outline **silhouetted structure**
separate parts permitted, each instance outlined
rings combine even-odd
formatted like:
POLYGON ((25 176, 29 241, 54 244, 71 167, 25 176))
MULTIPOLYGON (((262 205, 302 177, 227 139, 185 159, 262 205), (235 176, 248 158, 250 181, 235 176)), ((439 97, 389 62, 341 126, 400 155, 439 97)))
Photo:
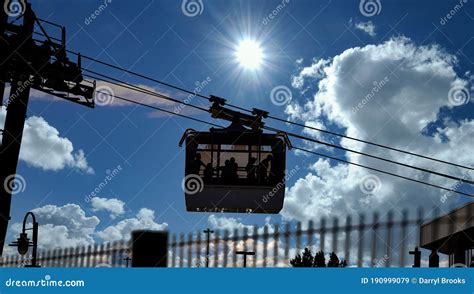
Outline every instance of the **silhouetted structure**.
POLYGON ((132 244, 131 248, 132 252, 132 267, 167 267, 168 249, 167 245, 168 239, 168 232, 146 231, 134 231, 132 234, 132 244))
POLYGON ((444 254, 449 256, 449 266, 471 266, 474 262, 473 256, 474 240, 474 221, 473 217, 474 209, 474 201, 441 216, 437 217, 421 226, 420 239, 420 246, 431 251, 429 264, 433 267, 439 266, 439 253, 444 254))
POLYGON ((39 225, 34 214, 32 212, 28 212, 25 216, 23 221, 22 232, 16 242, 11 243, 10 246, 17 247, 20 255, 24 256, 28 252, 30 247, 32 247, 32 253, 31 264, 25 264, 24 267, 40 267, 37 263, 38 234, 39 225), (29 215, 32 219, 32 227, 27 229, 26 225, 29 215), (26 231, 32 230, 32 241, 31 243, 26 231))
POLYGON ((3 101, 4 91, 6 82, 10 84, 10 96, 8 100, 0 154, 0 185, 4 188, 0 190, 0 256, 3 251, 4 242, 10 217, 11 200, 20 150, 31 88, 74 102, 90 107, 94 106, 93 93, 94 95, 95 84, 84 84, 81 69, 81 60, 79 55, 77 64, 70 61, 67 56, 66 49, 66 38, 65 28, 47 21, 37 18, 30 4, 25 1, 21 1, 23 25, 16 25, 14 21, 9 24, 6 6, 0 10, 0 97, 3 101), (43 27, 44 23, 52 24, 57 27, 61 28, 61 36, 60 43, 55 43, 43 27), (35 24, 41 29, 46 41, 38 41, 33 39, 35 24))
POLYGON ((214 231, 209 229, 204 230, 204 232, 207 236, 207 240, 206 253, 206 267, 209 267, 209 256, 210 238, 210 234, 213 233, 214 233, 214 231))
POLYGON ((236 251, 236 254, 239 255, 243 255, 243 267, 246 268, 247 266, 247 256, 254 256, 255 254, 255 252, 247 251, 236 251))

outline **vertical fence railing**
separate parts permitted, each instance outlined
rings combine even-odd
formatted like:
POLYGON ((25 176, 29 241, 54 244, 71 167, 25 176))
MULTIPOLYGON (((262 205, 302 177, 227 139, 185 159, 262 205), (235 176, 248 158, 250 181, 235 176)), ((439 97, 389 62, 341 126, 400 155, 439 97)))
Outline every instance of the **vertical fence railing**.
MULTIPOLYGON (((247 255, 247 267, 288 267, 292 258, 306 247, 313 252, 322 251, 327 255, 333 252, 349 266, 372 267, 409 266, 408 251, 419 245, 420 227, 425 219, 423 213, 420 209, 411 221, 406 211, 397 214, 399 220, 396 220, 392 211, 381 216, 376 213, 368 218, 363 214, 356 218, 346 217, 343 222, 337 217, 331 219, 323 218, 317 221, 311 220, 304 224, 288 222, 280 226, 267 224, 263 228, 255 226, 229 230, 214 230, 208 242, 207 235, 202 231, 186 234, 170 234, 168 250, 169 254, 168 267, 235 267, 243 265, 243 256, 237 256, 236 251, 252 252, 256 255, 247 255), (209 256, 206 255, 209 246, 209 256)), ((44 267, 93 267, 97 266, 124 267, 129 256, 128 243, 121 241, 111 243, 70 248, 58 248, 51 250, 39 250, 38 263, 44 267)), ((30 263, 29 257, 21 257, 17 255, 3 257, 0 261, 0 267, 21 267, 30 263)), ((434 216, 439 215, 439 211, 435 209, 434 216)), ((435 227, 431 234, 438 234, 435 227)))

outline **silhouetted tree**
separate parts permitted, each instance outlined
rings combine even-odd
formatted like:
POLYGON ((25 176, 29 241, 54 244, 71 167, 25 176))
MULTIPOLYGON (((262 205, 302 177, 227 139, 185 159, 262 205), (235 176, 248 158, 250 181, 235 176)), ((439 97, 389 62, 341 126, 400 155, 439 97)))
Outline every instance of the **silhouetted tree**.
POLYGON ((290 260, 291 265, 294 267, 312 267, 314 259, 314 258, 311 252, 308 248, 305 248, 302 254, 302 256, 299 254, 296 255, 294 259, 290 260))
POLYGON ((336 254, 333 251, 330 255, 329 260, 327 264, 327 267, 339 267, 340 263, 340 261, 336 254))
POLYGON ((318 251, 315 256, 314 261, 313 267, 326 267, 326 262, 325 258, 324 253, 323 251, 318 251))
POLYGON ((330 255, 329 260, 326 264, 325 254, 322 250, 318 252, 313 256, 310 249, 305 248, 301 255, 297 254, 294 258, 290 260, 290 264, 294 267, 346 267, 347 263, 345 261, 341 261, 333 251, 330 255))

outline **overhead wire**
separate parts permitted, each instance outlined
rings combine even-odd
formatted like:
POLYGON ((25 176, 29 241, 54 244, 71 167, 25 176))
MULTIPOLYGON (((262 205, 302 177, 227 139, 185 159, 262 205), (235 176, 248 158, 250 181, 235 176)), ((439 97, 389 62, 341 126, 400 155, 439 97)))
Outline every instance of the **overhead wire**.
MULTIPOLYGON (((434 184, 419 180, 404 176, 391 172, 361 164, 317 152, 313 151, 297 146, 293 146, 293 149, 333 160, 356 166, 388 175, 417 183, 436 188, 453 193, 469 197, 474 197, 474 195, 459 191, 434 184)), ((191 120, 201 123, 221 128, 224 128, 224 126, 203 120, 199 119, 186 115, 174 112, 155 106, 133 100, 122 97, 103 91, 98 91, 99 93, 121 100, 131 103, 139 105, 159 111, 162 111, 169 114, 174 115, 191 120)))
MULTIPOLYGON (((342 150, 356 154, 383 161, 408 168, 443 177, 463 183, 474 185, 474 181, 465 178, 458 177, 443 173, 416 166, 403 163, 393 160, 363 152, 347 148, 323 141, 311 138, 294 133, 285 131, 271 127, 265 125, 265 129, 275 132, 283 132, 292 137, 303 140, 342 150)), ((209 110, 205 108, 181 101, 145 88, 125 82, 103 74, 87 69, 82 69, 101 77, 105 82, 109 82, 115 85, 146 94, 177 103, 192 107, 205 112, 209 112, 209 110)), ((97 78, 93 76, 85 75, 92 78, 97 78)))
MULTIPOLYGON (((464 165, 447 161, 413 152, 408 151, 382 144, 376 143, 346 135, 323 129, 296 122, 270 115, 268 115, 268 118, 281 122, 290 124, 335 136, 378 147, 420 158, 440 163, 470 170, 474 170, 474 168, 464 165)), ((124 68, 119 66, 108 63, 86 55, 82 55, 80 56, 93 62, 98 63, 111 68, 145 79, 170 88, 208 100, 210 100, 210 98, 201 94, 190 91, 184 88, 173 85, 159 80, 124 68)), ((252 112, 251 110, 235 105, 227 103, 228 106, 236 109, 250 113, 252 112)), ((76 55, 80 53, 69 50, 66 50, 67 52, 76 55)))

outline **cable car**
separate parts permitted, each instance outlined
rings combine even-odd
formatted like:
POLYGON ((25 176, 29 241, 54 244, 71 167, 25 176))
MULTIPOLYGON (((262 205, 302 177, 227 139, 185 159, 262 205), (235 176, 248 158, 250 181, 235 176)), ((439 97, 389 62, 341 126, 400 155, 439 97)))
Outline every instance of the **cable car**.
POLYGON ((262 129, 264 125, 261 119, 267 117, 268 113, 257 109, 253 109, 253 115, 248 115, 224 108, 225 100, 211 95, 211 102, 214 102, 210 110, 212 117, 227 120, 233 122, 226 128, 212 128, 207 132, 200 132, 190 129, 186 130, 180 142, 181 147, 185 141, 186 151, 185 177, 182 184, 185 195, 187 211, 202 212, 264 213, 273 214, 279 213, 283 206, 285 190, 285 177, 286 149, 291 147, 291 143, 285 133, 264 133, 262 129))

